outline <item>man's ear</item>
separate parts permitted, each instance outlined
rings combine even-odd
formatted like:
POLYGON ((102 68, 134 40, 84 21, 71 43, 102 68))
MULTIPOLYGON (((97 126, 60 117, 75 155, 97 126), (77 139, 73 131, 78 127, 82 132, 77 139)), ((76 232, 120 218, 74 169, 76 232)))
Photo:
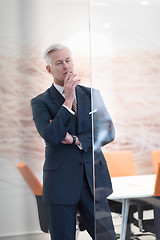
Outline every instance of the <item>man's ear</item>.
POLYGON ((51 69, 50 65, 47 65, 46 67, 47 71, 51 74, 53 74, 51 69))

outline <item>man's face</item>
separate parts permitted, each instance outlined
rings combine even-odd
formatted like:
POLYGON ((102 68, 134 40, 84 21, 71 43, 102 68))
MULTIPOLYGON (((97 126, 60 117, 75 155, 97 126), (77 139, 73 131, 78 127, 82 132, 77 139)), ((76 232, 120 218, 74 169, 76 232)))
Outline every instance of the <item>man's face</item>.
POLYGON ((72 60, 71 55, 68 49, 66 48, 63 49, 51 52, 50 54, 51 60, 51 65, 50 72, 47 67, 47 70, 53 75, 54 79, 54 82, 59 85, 63 86, 64 82, 64 79, 67 73, 67 72, 74 73, 74 65, 72 60))

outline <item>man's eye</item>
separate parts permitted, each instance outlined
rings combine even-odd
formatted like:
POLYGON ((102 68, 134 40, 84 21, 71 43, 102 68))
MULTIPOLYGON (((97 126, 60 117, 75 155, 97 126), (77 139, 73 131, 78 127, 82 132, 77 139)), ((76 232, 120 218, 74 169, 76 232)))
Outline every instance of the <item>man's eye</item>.
POLYGON ((68 62, 66 63, 70 62, 70 59, 69 59, 65 61, 68 62))
POLYGON ((57 65, 60 65, 61 63, 62 62, 57 62, 57 65))

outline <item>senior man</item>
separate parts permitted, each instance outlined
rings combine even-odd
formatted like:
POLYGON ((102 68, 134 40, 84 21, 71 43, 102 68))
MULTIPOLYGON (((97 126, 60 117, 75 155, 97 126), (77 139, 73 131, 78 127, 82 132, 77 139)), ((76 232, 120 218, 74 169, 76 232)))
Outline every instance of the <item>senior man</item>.
POLYGON ((45 151, 45 160, 43 170, 43 200, 47 207, 48 218, 50 235, 52 240, 74 240, 76 229, 76 215, 78 211, 85 228, 94 240, 97 233, 97 239, 115 240, 116 238, 108 204, 106 198, 112 191, 111 183, 105 159, 100 147, 114 140, 114 127, 111 119, 105 107, 98 90, 93 90, 93 109, 91 106, 91 89, 80 85, 81 81, 74 72, 74 66, 70 50, 67 47, 60 44, 54 44, 46 50, 45 54, 46 66, 47 71, 53 76, 53 83, 51 87, 41 94, 31 100, 33 115, 33 119, 40 136, 44 139, 46 144, 45 151), (94 182, 93 170, 94 168, 96 177, 94 182), (93 137, 95 142, 94 152, 93 150, 93 137), (95 116, 92 123, 92 115, 95 116), (95 164, 93 169, 93 158, 95 164))

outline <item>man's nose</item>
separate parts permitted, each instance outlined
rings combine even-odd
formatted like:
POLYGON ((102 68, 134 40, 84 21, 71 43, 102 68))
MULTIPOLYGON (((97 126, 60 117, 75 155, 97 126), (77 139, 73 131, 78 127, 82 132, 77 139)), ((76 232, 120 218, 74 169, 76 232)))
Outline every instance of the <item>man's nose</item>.
POLYGON ((66 70, 68 68, 68 64, 65 62, 63 62, 63 66, 66 70))

